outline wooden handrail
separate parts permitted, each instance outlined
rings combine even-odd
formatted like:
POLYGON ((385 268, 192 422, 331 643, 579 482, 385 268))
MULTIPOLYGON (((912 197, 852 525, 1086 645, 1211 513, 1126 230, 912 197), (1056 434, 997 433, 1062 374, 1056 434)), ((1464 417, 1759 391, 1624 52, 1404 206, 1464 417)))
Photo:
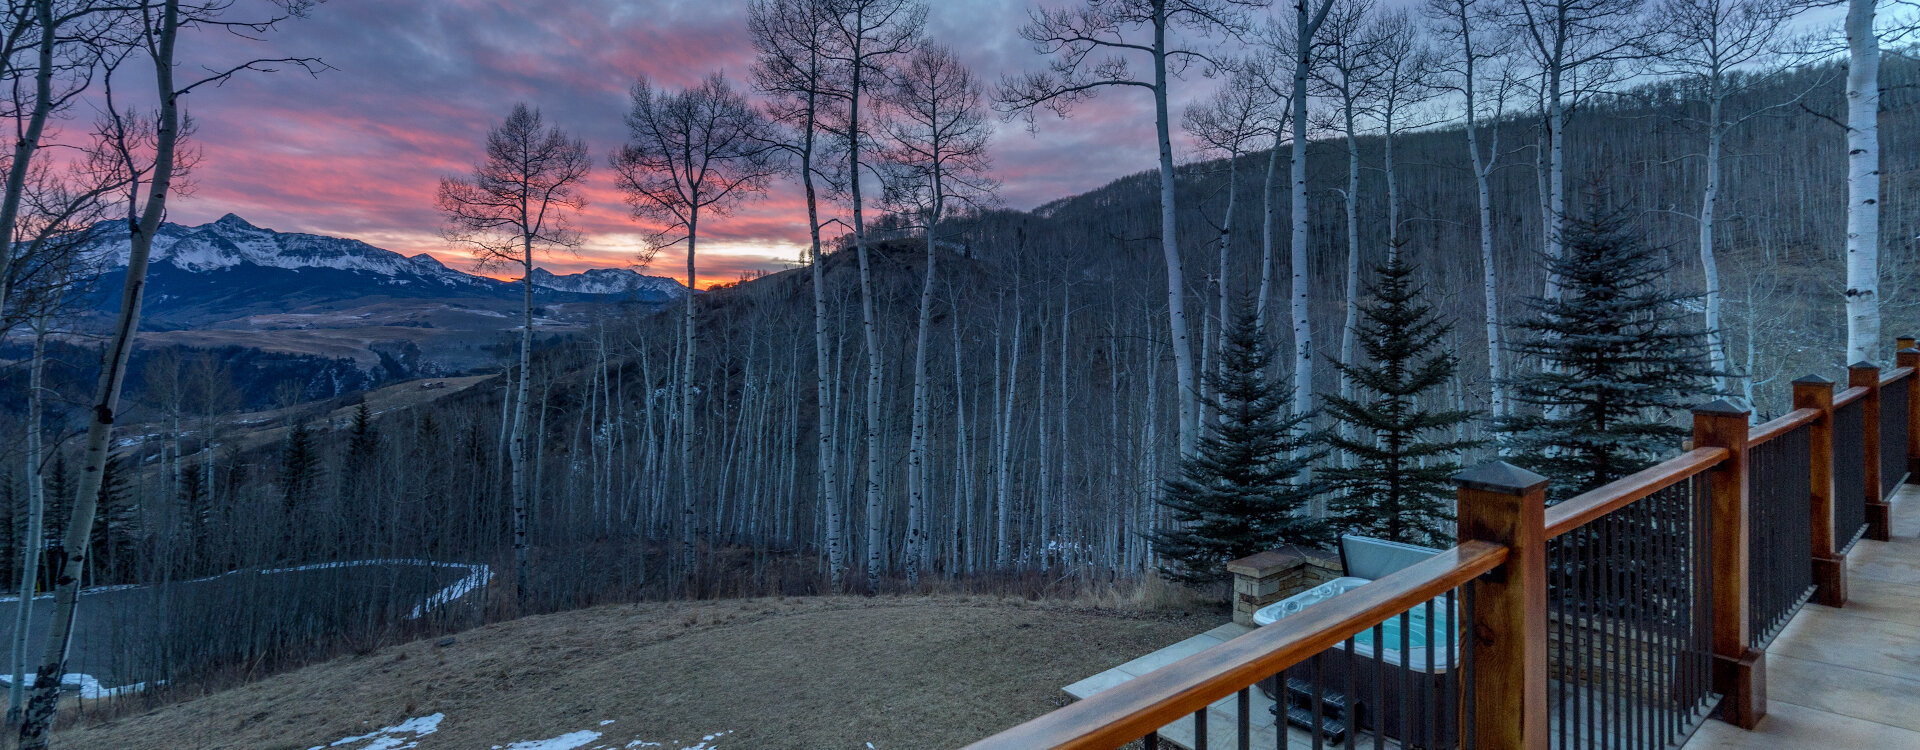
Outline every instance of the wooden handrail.
POLYGON ((1820 413, 1817 409, 1801 408, 1758 426, 1753 429, 1749 436, 1749 447, 1757 446, 1803 425, 1809 424, 1817 419, 1820 413))
POLYGON ((1884 388, 1904 378, 1911 376, 1914 372, 1914 368, 1910 367, 1899 367, 1894 369, 1883 371, 1880 382, 1881 387, 1884 388))
POLYGON ((1868 395, 1869 389, 1864 386, 1855 386, 1846 389, 1835 394, 1833 406, 1838 408, 1859 400, 1868 395))
POLYGON ((967 750, 1110 750, 1126 745, 1314 656, 1385 620, 1455 588, 1507 561, 1508 547, 1487 542, 1469 541, 1394 573, 1289 616, 1284 627, 1263 627, 967 746, 967 750))
POLYGON ((1560 536, 1629 504, 1694 476, 1716 465, 1729 456, 1726 448, 1708 447, 1693 450, 1552 506, 1546 509, 1546 536, 1550 539, 1560 536))

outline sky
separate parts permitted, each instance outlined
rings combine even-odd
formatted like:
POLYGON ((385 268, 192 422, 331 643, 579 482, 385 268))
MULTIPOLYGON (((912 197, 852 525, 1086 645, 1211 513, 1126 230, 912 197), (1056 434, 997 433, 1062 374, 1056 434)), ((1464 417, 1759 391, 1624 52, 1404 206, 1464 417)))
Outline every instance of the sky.
MULTIPOLYGON (((264 228, 354 237, 408 255, 427 252, 460 269, 474 270, 466 252, 441 238, 433 197, 439 178, 466 173, 480 154, 485 133, 521 100, 540 109, 548 121, 585 140, 597 163, 584 191, 590 205, 573 220, 586 239, 576 251, 551 254, 540 264, 557 272, 635 264, 645 231, 629 215, 605 160, 623 138, 628 88, 642 74, 661 87, 685 87, 718 70, 743 86, 753 59, 744 0, 605 0, 521 2, 506 0, 332 0, 257 40, 202 29, 183 39, 183 74, 261 57, 315 56, 334 68, 312 77, 295 70, 243 74, 221 87, 195 90, 186 100, 202 156, 191 193, 173 203, 168 220, 193 225, 233 212, 264 228)), ((1105 92, 1064 121, 1042 112, 1031 131, 1024 122, 998 123, 992 155, 1004 205, 1023 210, 1156 166, 1151 102, 1143 89, 1105 92)), ((796 264, 807 235, 804 206, 796 181, 776 182, 764 198, 701 226, 700 286, 796 264)), ((1031 0, 938 0, 929 3, 928 37, 953 48, 989 87, 1004 75, 1041 67, 1046 61, 1017 35, 1031 0)), ((678 246, 661 251, 645 272, 684 279, 685 257, 678 246)), ((250 0, 237 6, 235 19, 264 6, 250 0)))

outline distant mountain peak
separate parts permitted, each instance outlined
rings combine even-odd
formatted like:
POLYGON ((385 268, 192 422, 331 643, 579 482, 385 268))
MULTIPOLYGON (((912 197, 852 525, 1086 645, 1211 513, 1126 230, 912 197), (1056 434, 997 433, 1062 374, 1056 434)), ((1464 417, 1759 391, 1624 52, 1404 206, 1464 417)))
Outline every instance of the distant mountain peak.
POLYGON ((250 229, 260 229, 235 213, 228 212, 212 223, 222 227, 250 229))

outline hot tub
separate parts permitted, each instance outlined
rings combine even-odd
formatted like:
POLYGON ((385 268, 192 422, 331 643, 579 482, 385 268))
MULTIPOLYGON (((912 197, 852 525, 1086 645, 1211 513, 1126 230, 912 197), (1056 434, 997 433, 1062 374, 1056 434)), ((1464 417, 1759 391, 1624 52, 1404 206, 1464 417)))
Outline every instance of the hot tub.
MULTIPOLYGON (((1352 705, 1351 717, 1337 716, 1352 729, 1377 730, 1407 747, 1446 748, 1455 747, 1457 686, 1452 670, 1459 637, 1448 635, 1453 626, 1446 598, 1432 600, 1430 618, 1427 604, 1416 605, 1405 615, 1406 643, 1402 648, 1402 616, 1391 616, 1380 625, 1379 634, 1385 648, 1375 642, 1375 629, 1369 628, 1353 636, 1351 652, 1344 643, 1318 654, 1318 690, 1323 696, 1339 698, 1322 704, 1352 705)), ((1370 582, 1367 578, 1341 577, 1255 611, 1254 620, 1258 626, 1287 627, 1283 620, 1317 604, 1370 582)), ((1305 662, 1288 672, 1288 701, 1298 707, 1312 698, 1312 663, 1305 662)))
MULTIPOLYGON (((1409 631, 1403 653, 1401 631, 1402 617, 1391 617, 1382 623, 1380 634, 1387 646, 1382 657, 1387 664, 1440 673, 1451 670, 1454 648, 1448 648, 1446 634, 1452 623, 1447 601, 1440 597, 1432 601, 1432 626, 1428 626, 1428 606, 1417 605, 1407 613, 1406 626, 1409 631), (1428 643, 1429 631, 1434 639, 1442 642, 1430 648, 1428 643), (1431 654, 1432 669, 1427 668, 1431 654)), ((1301 611, 1312 605, 1369 583, 1367 579, 1343 576, 1257 610, 1252 617, 1257 626, 1265 626, 1301 611)), ((1356 656, 1372 659, 1375 653, 1374 629, 1370 628, 1354 635, 1356 656)), ((1451 641, 1457 649, 1458 638, 1451 641)))

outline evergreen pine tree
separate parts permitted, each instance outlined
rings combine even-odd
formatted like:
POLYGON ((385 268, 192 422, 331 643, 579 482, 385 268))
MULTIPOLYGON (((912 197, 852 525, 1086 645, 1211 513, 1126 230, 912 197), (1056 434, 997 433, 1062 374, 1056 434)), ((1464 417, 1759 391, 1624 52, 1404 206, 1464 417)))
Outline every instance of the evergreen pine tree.
POLYGON ((180 511, 188 536, 186 558, 189 569, 197 573, 207 567, 208 520, 209 491, 203 466, 198 462, 190 462, 182 468, 178 492, 180 511))
POLYGON ((1223 580, 1227 561, 1287 544, 1323 545, 1331 540, 1324 524, 1305 515, 1309 503, 1322 489, 1303 475, 1318 456, 1301 426, 1306 417, 1287 414, 1288 394, 1277 389, 1267 376, 1272 358, 1253 313, 1244 304, 1229 332, 1219 371, 1208 374, 1209 409, 1219 420, 1207 424, 1194 453, 1182 461, 1180 475, 1168 482, 1161 503, 1169 509, 1174 524, 1151 534, 1162 561, 1161 570, 1173 579, 1192 585, 1223 580))
POLYGON ((113 584, 130 582, 130 566, 133 559, 135 516, 131 490, 128 481, 128 466, 124 457, 114 456, 105 464, 98 504, 91 537, 91 553, 93 580, 98 584, 113 584))
POLYGON ((1684 302, 1695 297, 1664 290, 1660 283, 1672 267, 1659 250, 1638 240, 1620 214, 1600 214, 1568 222, 1563 257, 1548 259, 1548 268, 1562 291, 1561 299, 1531 298, 1525 302, 1532 315, 1513 326, 1519 330, 1511 349, 1538 362, 1538 368, 1511 381, 1513 396, 1524 407, 1499 425, 1517 464, 1550 478, 1550 500, 1560 500, 1638 471, 1674 453, 1691 429, 1680 420, 1687 408, 1712 396, 1706 331, 1696 327, 1684 302))
POLYGON ((318 471, 318 456, 312 432, 306 421, 297 421, 289 426, 286 440, 281 452, 280 481, 283 530, 281 555, 288 560, 298 560, 299 530, 303 515, 311 513, 318 471))
POLYGON ((1412 280, 1417 269, 1395 251, 1376 271, 1368 289, 1371 298, 1360 305, 1361 318, 1356 333, 1368 363, 1338 362, 1335 366, 1354 383, 1355 397, 1322 394, 1331 418, 1351 429, 1328 436, 1330 445, 1353 459, 1346 465, 1323 468, 1320 473, 1336 493, 1329 501, 1329 522, 1336 530, 1416 544, 1444 543, 1456 493, 1451 477, 1460 472, 1459 454, 1480 445, 1481 441, 1456 439, 1452 431, 1481 414, 1477 411, 1432 408, 1442 397, 1439 392, 1454 375, 1459 361, 1443 345, 1452 327, 1421 300, 1423 289, 1412 280))

